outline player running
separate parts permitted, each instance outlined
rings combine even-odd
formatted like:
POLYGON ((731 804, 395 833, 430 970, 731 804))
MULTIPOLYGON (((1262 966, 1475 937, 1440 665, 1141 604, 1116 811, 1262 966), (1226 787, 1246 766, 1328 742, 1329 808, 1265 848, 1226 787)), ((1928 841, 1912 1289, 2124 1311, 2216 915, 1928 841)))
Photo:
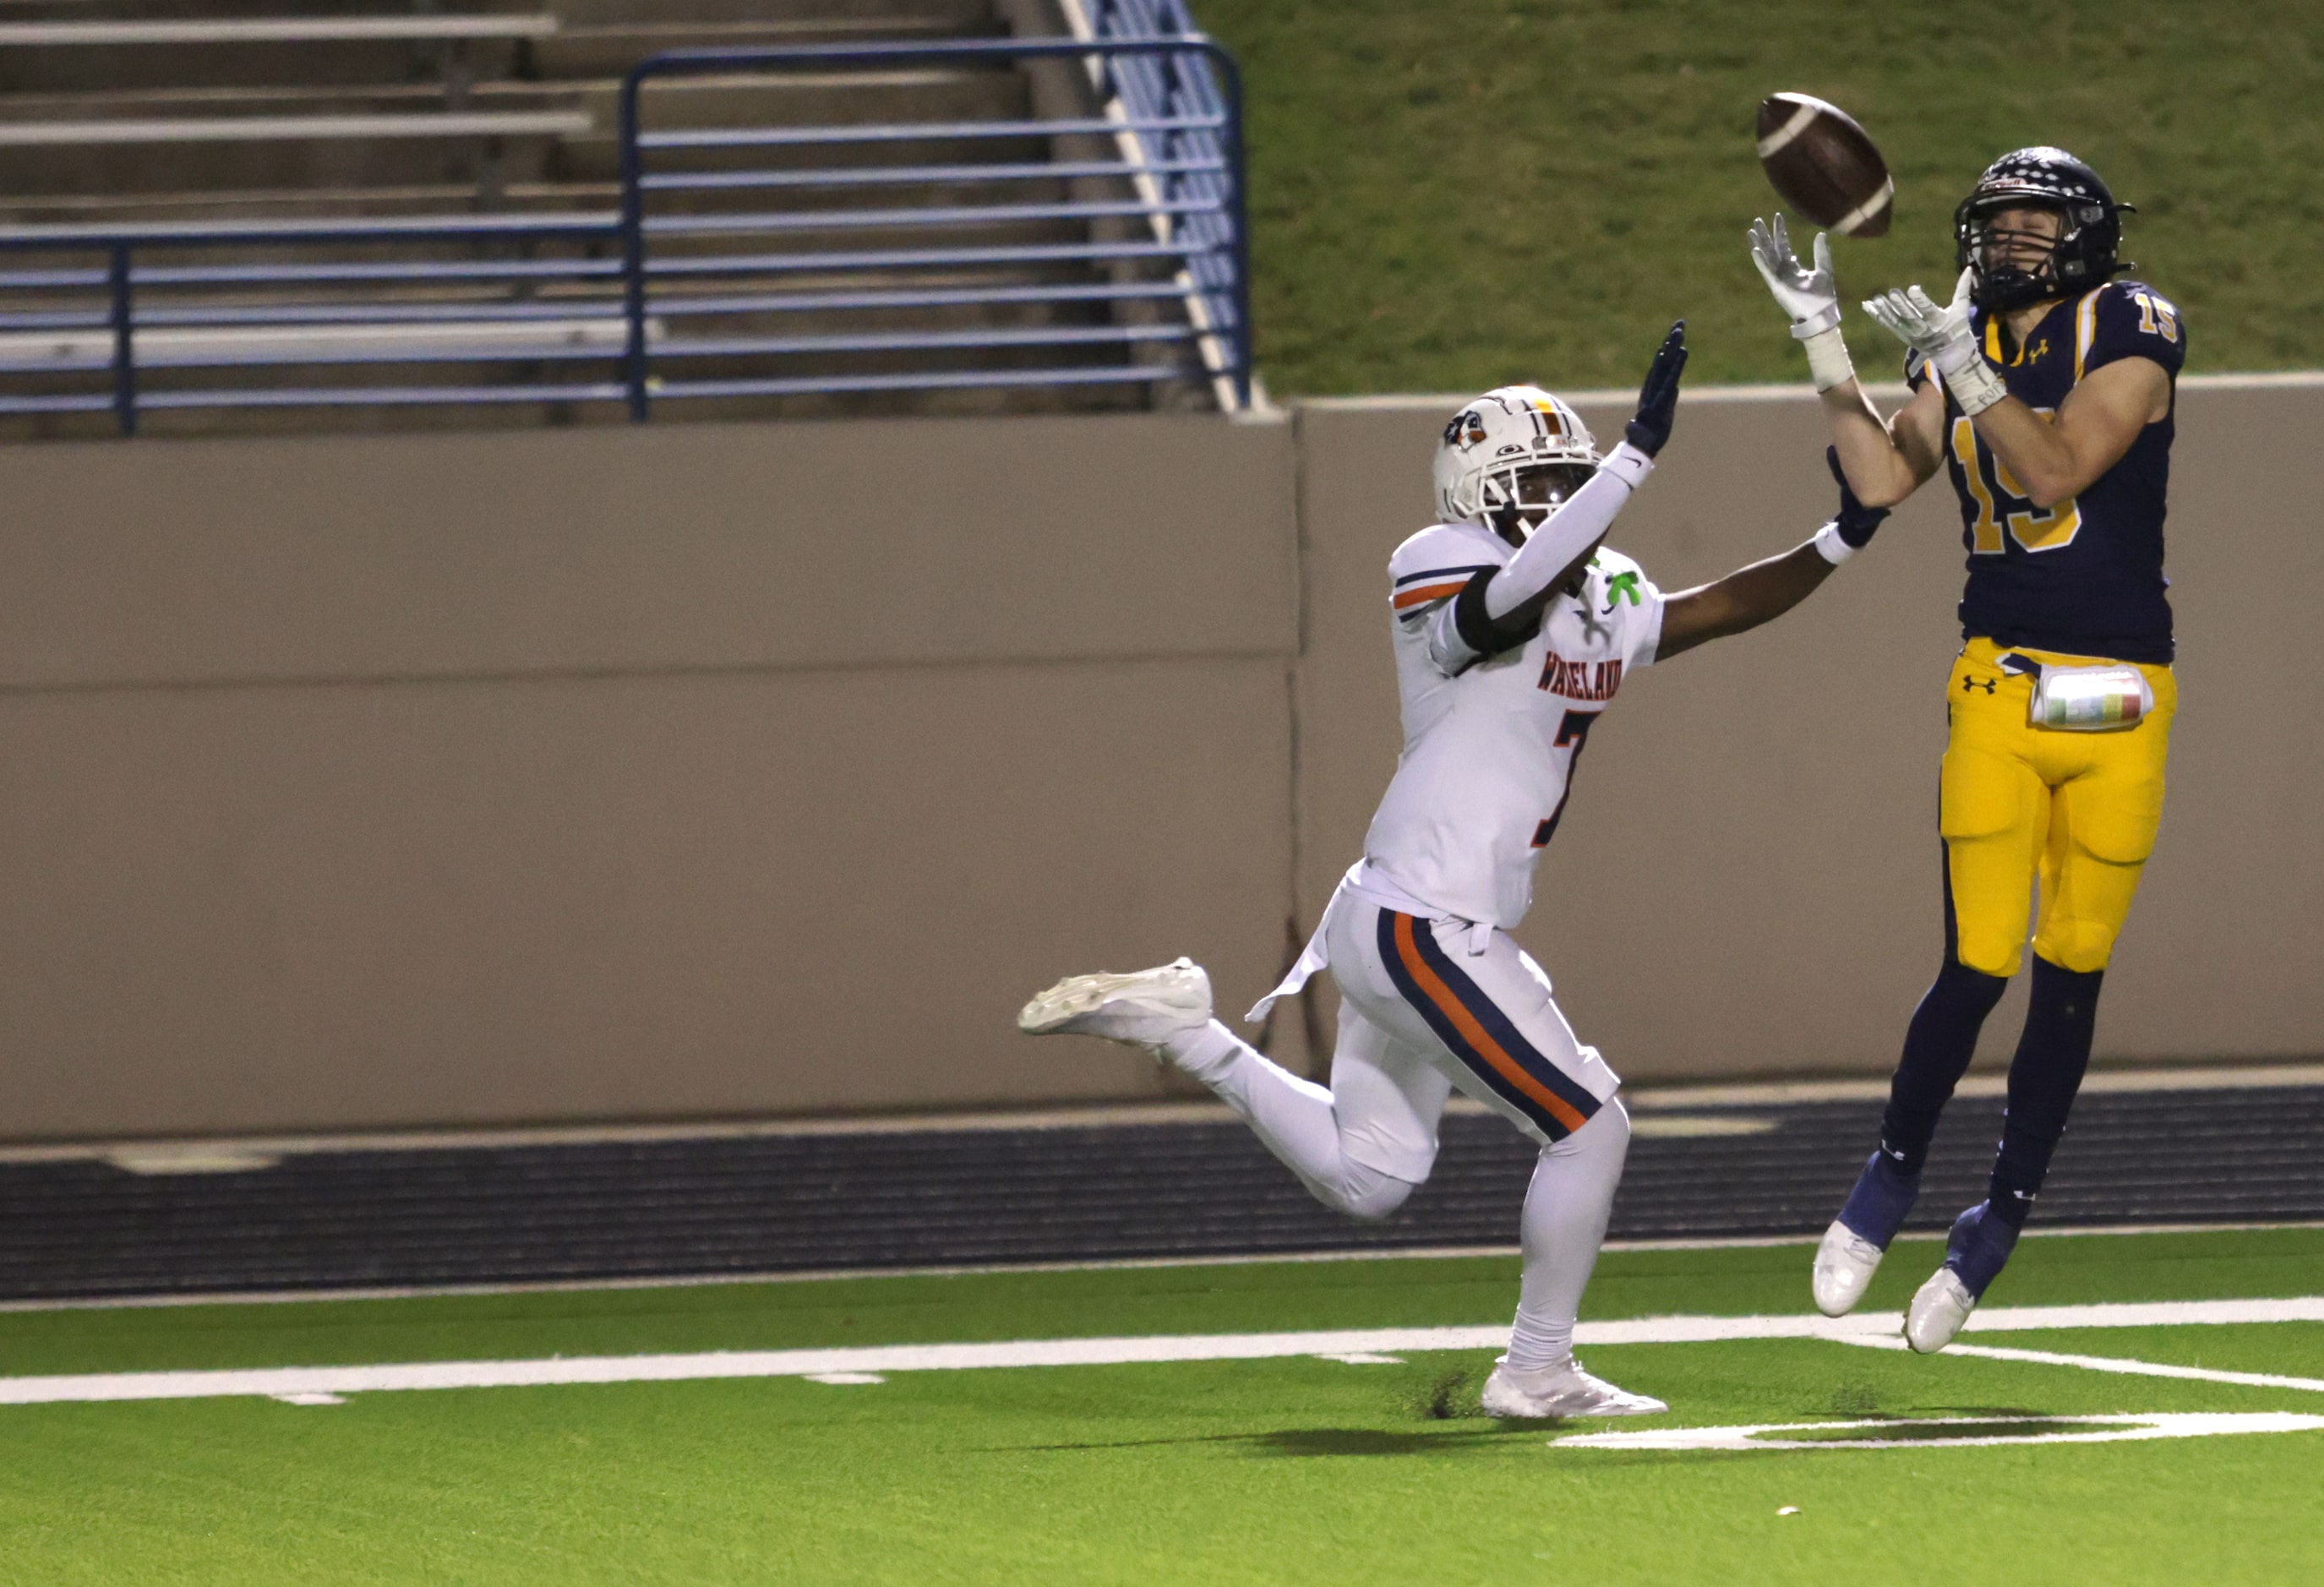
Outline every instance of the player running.
POLYGON ((2121 205, 2090 167, 2060 149, 2036 146, 2005 155, 1986 170, 1954 215, 1961 273, 1952 302, 1941 309, 1916 286, 1865 302, 1865 311, 1906 343, 1911 399, 1885 423, 1856 382, 1842 339, 1828 249, 1819 235, 1812 272, 1793 258, 1781 221, 1751 228, 1753 257, 1805 347, 1849 482, 1868 505, 1897 503, 1944 466, 1961 505, 1969 574, 1960 613, 1966 643, 1951 671, 1939 822, 1945 856, 1945 963, 1910 1020, 1876 1150, 1821 1244, 1812 1270, 1815 1304, 1834 1316, 1855 1306, 1910 1209, 1938 1116, 1970 1059, 1982 1024, 2018 967, 2038 882, 2030 1009, 2009 1074, 2006 1119, 1987 1198, 1954 1222, 1944 1263, 1913 1297, 1905 1333, 1914 1349, 1934 1352, 1950 1342, 2006 1261, 2046 1172, 2088 1063, 2103 973, 2158 830, 2175 692, 2163 530, 2183 326, 2174 305, 2143 282, 2117 280, 2121 205))
POLYGON ((1660 659, 1773 620, 1813 591, 1885 517, 1851 501, 1809 543, 1697 589, 1665 597, 1631 560, 1599 544, 1670 434, 1685 352, 1681 321, 1656 353, 1624 442, 1600 459, 1591 434, 1566 402, 1534 386, 1501 387, 1464 406, 1446 427, 1434 466, 1442 521, 1405 540, 1390 558, 1388 600, 1406 745, 1365 843, 1296 968, 1250 1019, 1328 965, 1342 997, 1329 1090, 1289 1075, 1215 1020, 1208 976, 1189 960, 1134 973, 1072 976, 1031 1000, 1019 1018, 1026 1031, 1084 1033, 1147 1047, 1216 1092, 1325 1204, 1363 1220, 1385 1219, 1431 1174, 1441 1113, 1455 1086, 1502 1115, 1542 1148, 1522 1211, 1523 1278, 1511 1342, 1481 1391, 1485 1411, 1505 1418, 1654 1414, 1668 1407, 1587 1374, 1571 1354, 1578 1304, 1600 1250, 1630 1134, 1615 1074, 1595 1049, 1580 1044, 1553 999, 1550 979, 1508 935, 1529 910, 1534 867, 1563 816, 1573 766, 1595 723, 1629 675, 1660 659))

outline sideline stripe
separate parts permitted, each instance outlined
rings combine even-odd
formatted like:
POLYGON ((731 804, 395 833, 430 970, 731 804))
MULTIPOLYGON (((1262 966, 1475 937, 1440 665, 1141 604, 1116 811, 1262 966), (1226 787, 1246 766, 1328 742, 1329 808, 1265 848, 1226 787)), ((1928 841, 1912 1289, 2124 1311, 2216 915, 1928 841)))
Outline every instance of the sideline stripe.
MULTIPOLYGON (((1213 1335, 1093 1338, 797 1350, 268 1369, 32 1376, 0 1379, 0 1406, 673 1381, 908 1371, 1167 1363, 1500 1348, 1508 1340, 1507 1324, 1480 1325, 1213 1335)), ((1978 1331, 2324 1321, 2324 1296, 2299 1298, 2006 1308, 1972 1313, 1968 1326, 1978 1331)), ((1853 1342, 1897 1333, 1902 1315, 1889 1312, 1831 1320, 1818 1315, 1674 1316, 1582 1323, 1576 1331, 1577 1345, 1658 1344, 1794 1338, 1853 1342)))
MULTIPOLYGON (((173 1158, 214 1170, 221 1158, 281 1158, 313 1154, 924 1132, 958 1132, 1224 1121, 1236 1117, 1224 1104, 1207 1098, 952 1113, 899 1113, 850 1117, 524 1127, 221 1137, 92 1140, 0 1145, 0 1164, 105 1160, 142 1172, 167 1172, 173 1158)), ((1786 1103, 1883 1100, 1890 1084, 1885 1076, 1702 1084, 1649 1081, 1624 1086, 1624 1101, 1630 1111, 1770 1106, 1786 1103)), ((2312 1061, 2094 1069, 2082 1083, 2081 1093, 2324 1085, 2324 1064, 2312 1061)), ((1964 1077, 1954 1094, 1960 1099, 2006 1095, 2006 1075, 1980 1071, 1964 1077)), ((1483 1104, 1458 1095, 1448 1103, 1448 1112, 1489 1112, 1483 1104)))
MULTIPOLYGON (((1955 1343, 1947 1347, 1946 1353, 2035 1364, 2073 1367, 2106 1372, 2258 1387, 2324 1392, 2324 1379, 2182 1366, 2126 1359, 1955 1343)), ((1901 1338, 1850 1338, 1844 1342, 1877 1348, 1901 1350, 1908 1348, 1901 1338)))

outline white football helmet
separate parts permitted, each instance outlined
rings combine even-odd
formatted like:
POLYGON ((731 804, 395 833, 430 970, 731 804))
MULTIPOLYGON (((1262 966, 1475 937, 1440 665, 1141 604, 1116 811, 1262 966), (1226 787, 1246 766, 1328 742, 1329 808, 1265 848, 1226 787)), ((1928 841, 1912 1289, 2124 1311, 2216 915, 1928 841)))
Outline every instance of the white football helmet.
POLYGON ((1534 527, 1521 511, 1553 509, 1589 478, 1600 463, 1593 437, 1573 409, 1563 400, 1534 385, 1509 385, 1490 390, 1463 406, 1446 426, 1433 466, 1440 515, 1444 521, 1473 521, 1505 531, 1504 525, 1523 536, 1534 527))

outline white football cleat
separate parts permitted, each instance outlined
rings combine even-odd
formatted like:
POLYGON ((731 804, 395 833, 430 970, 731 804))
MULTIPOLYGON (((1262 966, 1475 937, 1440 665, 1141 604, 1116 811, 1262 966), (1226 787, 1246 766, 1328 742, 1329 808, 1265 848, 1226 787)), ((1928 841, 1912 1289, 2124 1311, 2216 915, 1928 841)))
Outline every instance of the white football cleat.
POLYGON ((1127 973, 1101 973, 1067 977, 1030 1000, 1017 1016, 1019 1029, 1029 1034, 1084 1034, 1151 1047, 1181 1030, 1204 1026, 1213 1017, 1212 989, 1205 972, 1184 955, 1166 965, 1127 973))
POLYGON ((1570 1356, 1563 1363, 1547 1369, 1519 1372, 1508 1367, 1505 1359, 1497 1361, 1480 1395, 1486 1415, 1510 1419, 1540 1419, 1579 1416, 1642 1416, 1665 1413, 1669 1407, 1657 1398, 1625 1391, 1583 1370, 1570 1356))
POLYGON ((1817 1307, 1825 1316, 1839 1317, 1849 1313, 1861 1300, 1885 1255, 1885 1250, 1835 1220, 1822 1237, 1812 1267, 1812 1296, 1817 1307))
POLYGON ((1914 1351, 1930 1354, 1941 1351, 1957 1336, 1977 1303, 1958 1274, 1949 1266, 1941 1268, 1917 1290, 1907 1311, 1904 1327, 1905 1341, 1914 1351))

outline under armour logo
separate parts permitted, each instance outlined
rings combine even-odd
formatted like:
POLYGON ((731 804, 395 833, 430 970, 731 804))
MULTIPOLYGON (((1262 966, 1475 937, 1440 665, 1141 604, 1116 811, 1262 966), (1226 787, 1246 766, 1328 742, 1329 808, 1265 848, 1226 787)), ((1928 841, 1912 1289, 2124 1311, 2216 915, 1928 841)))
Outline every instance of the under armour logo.
POLYGON ((2026 355, 2026 362, 2031 363, 2039 361, 2050 349, 2050 344, 2047 337, 2043 337, 2030 348, 2026 355))
POLYGON ((1981 687, 1989 696, 1996 695, 1997 680, 1964 678, 1963 682, 1964 692, 1981 687))
POLYGON ((1638 589, 1639 575, 1636 570, 1619 572, 1612 576, 1607 586, 1609 603, 1602 614, 1611 614, 1622 599, 1626 597, 1633 606, 1641 604, 1642 598, 1638 589))

